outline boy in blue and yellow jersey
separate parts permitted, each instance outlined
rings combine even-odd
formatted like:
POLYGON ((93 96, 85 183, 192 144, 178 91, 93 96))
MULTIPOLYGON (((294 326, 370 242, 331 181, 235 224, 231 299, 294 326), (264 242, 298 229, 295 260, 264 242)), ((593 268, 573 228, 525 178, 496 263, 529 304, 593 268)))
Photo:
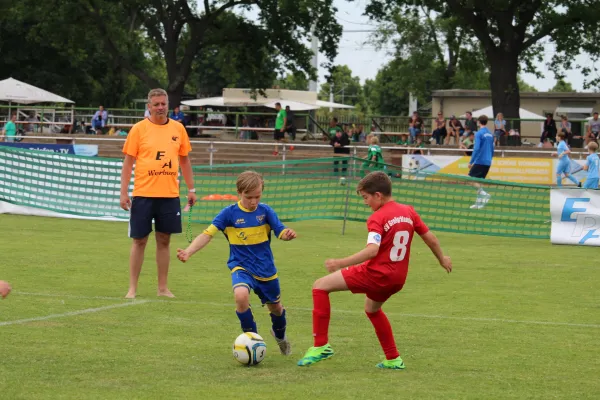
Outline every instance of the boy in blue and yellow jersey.
POLYGON ((236 306, 236 312, 244 332, 258 332, 250 306, 249 297, 251 289, 257 294, 263 305, 267 304, 272 322, 271 333, 278 343, 282 354, 287 355, 291 354, 291 346, 285 333, 286 327, 285 310, 281 303, 279 281, 270 245, 272 232, 281 240, 288 241, 296 238, 296 232, 283 225, 272 208, 260 202, 264 185, 262 175, 252 171, 246 171, 238 176, 236 184, 240 201, 223 209, 214 219, 212 224, 184 250, 177 249, 177 258, 184 263, 195 253, 204 248, 218 231, 222 231, 230 244, 230 256, 227 264, 232 274, 232 283, 236 306))

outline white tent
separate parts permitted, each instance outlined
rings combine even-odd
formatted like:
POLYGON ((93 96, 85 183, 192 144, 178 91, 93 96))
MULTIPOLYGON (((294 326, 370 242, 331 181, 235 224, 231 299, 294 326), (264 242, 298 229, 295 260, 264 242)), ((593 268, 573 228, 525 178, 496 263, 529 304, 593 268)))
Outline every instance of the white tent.
POLYGON ((70 100, 47 91, 17 80, 12 78, 9 78, 4 80, 0 81, 0 101, 22 104, 49 103, 75 103, 70 100))
POLYGON ((353 106, 346 105, 337 103, 333 103, 317 100, 315 104, 282 99, 270 99, 266 102, 262 101, 244 102, 242 103, 238 101, 230 103, 226 102, 224 97, 210 97, 212 98, 207 98, 182 101, 182 104, 190 106, 219 106, 223 107, 227 106, 236 107, 244 106, 253 107, 259 107, 259 106, 271 108, 275 108, 275 103, 280 102, 283 108, 290 105, 290 109, 294 111, 304 111, 313 110, 324 107, 349 109, 353 109, 353 106))
MULTIPOLYGON (((538 120, 542 121, 547 118, 534 113, 522 108, 519 108, 520 119, 527 120, 538 120)), ((493 106, 489 106, 482 109, 473 111, 472 114, 473 117, 476 118, 482 115, 486 115, 490 119, 495 119, 495 116, 493 112, 493 106)), ((465 118, 464 114, 459 117, 461 118, 465 118)))

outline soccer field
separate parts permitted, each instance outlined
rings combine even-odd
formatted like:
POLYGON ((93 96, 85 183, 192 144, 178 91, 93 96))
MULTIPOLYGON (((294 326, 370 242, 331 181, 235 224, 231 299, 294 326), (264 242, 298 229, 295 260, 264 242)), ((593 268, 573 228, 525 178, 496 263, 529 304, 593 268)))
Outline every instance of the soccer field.
MULTIPOLYGON (((337 353, 332 359, 308 368, 297 368, 296 362, 311 344, 311 284, 324 273, 323 260, 357 251, 365 244, 365 224, 349 223, 346 236, 340 236, 340 221, 307 221, 288 224, 300 235, 295 242, 274 241, 273 248, 281 279, 283 303, 288 311, 288 335, 294 348, 292 357, 281 356, 274 340, 269 334, 270 321, 267 310, 260 307, 257 298, 252 296, 259 332, 267 340, 267 357, 260 366, 249 368, 236 363, 230 348, 240 329, 235 313, 226 261, 229 248, 221 235, 211 245, 185 265, 175 260, 175 248, 188 245, 184 234, 173 238, 170 288, 177 298, 161 300, 156 297, 156 271, 153 245, 148 246, 136 301, 122 299, 127 290, 129 244, 125 222, 100 222, 2 215, 0 223, 4 236, 0 246, 2 257, 0 278, 13 283, 13 293, 0 304, 0 386, 3 399, 327 399, 450 399, 597 398, 600 392, 598 342, 600 335, 600 270, 596 248, 550 246, 550 241, 439 233, 443 249, 453 258, 454 271, 448 276, 420 240, 415 237, 408 279, 404 289, 385 306, 407 369, 403 371, 379 370, 374 367, 383 357, 373 329, 363 310, 363 296, 333 293, 330 341, 337 353)), ((193 225, 195 235, 204 227, 193 225)))

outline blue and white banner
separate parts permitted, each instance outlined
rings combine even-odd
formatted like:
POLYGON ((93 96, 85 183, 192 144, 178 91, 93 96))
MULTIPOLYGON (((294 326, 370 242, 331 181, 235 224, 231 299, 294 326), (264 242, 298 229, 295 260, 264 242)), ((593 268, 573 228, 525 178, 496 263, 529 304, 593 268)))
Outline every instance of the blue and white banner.
POLYGON ((554 244, 562 244, 596 246, 600 246, 600 190, 578 189, 552 189, 551 193, 550 206, 552 223, 551 232, 551 242, 554 244))
POLYGON ((64 154, 72 154, 91 157, 98 156, 98 145, 68 145, 56 144, 34 143, 27 143, 19 142, 15 143, 9 142, 0 142, 0 145, 25 149, 50 152, 64 154))

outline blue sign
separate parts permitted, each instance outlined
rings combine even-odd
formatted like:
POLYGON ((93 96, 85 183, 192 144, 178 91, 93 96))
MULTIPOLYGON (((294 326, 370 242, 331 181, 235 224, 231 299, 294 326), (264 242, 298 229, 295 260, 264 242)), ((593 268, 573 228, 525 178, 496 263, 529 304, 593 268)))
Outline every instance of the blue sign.
POLYGON ((30 143, 26 143, 20 142, 16 143, 6 142, 1 142, 0 145, 39 151, 44 151, 63 154, 72 154, 93 157, 98 156, 98 145, 73 145, 30 143))

